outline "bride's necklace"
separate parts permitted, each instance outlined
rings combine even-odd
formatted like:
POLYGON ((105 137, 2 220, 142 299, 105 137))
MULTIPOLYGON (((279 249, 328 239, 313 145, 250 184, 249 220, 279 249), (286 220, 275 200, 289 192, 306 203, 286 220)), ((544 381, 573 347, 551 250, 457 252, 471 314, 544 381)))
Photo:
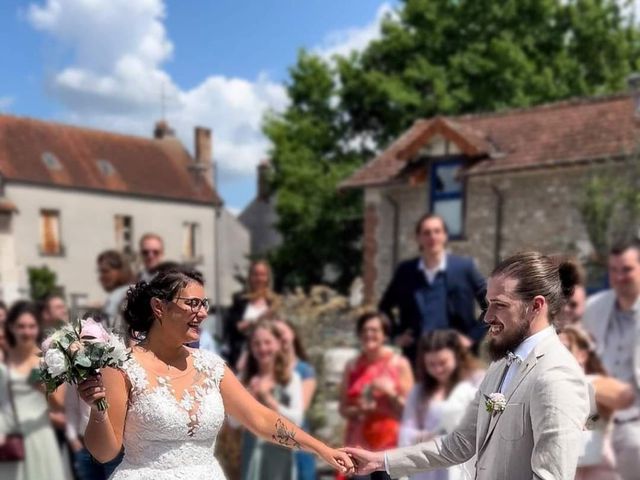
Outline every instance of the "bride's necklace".
POLYGON ((145 345, 141 344, 138 345, 145 351, 151 353, 152 356, 159 362, 166 366, 167 370, 167 372, 170 372, 172 368, 177 370, 177 367, 176 367, 171 364, 166 362, 161 359, 150 349, 145 345))

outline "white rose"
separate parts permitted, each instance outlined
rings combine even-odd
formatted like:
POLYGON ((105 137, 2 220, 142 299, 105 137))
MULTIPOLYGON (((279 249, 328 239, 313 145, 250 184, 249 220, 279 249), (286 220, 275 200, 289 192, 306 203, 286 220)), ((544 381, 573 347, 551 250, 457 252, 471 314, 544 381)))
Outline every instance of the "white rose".
POLYGON ((49 349, 45 354, 44 360, 48 371, 54 378, 66 372, 67 368, 67 362, 64 354, 60 351, 56 349, 49 349))
POLYGON ((122 340, 118 336, 114 334, 110 334, 109 339, 107 343, 109 347, 114 348, 114 350, 108 355, 117 362, 122 362, 127 359, 128 349, 122 340))

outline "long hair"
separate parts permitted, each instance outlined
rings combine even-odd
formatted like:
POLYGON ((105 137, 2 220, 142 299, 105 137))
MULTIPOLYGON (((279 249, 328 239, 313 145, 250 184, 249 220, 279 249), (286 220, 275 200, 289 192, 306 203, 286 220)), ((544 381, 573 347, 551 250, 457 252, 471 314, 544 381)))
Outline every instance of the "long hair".
POLYGON ((419 340, 416 364, 416 378, 417 382, 422 388, 423 398, 429 399, 434 393, 438 387, 438 383, 436 379, 430 375, 425 366, 424 356, 428 353, 432 353, 447 349, 451 350, 454 354, 456 361, 456 366, 453 372, 449 383, 446 388, 446 395, 448 396, 456 385, 461 381, 469 377, 473 372, 479 368, 479 363, 463 345, 457 332, 451 329, 430 331, 419 340))
POLYGON ((578 326, 570 325, 562 329, 561 334, 564 334, 567 338, 569 342, 569 349, 574 347, 587 352, 587 360, 584 369, 586 375, 607 375, 606 370, 596 352, 595 345, 588 332, 578 326))
POLYGON ((133 279, 133 275, 130 264, 123 254, 115 250, 107 250, 100 253, 97 258, 97 265, 104 263, 110 268, 118 271, 118 284, 115 288, 130 284, 133 279))
POLYGON ((17 341, 11 330, 13 326, 22 315, 27 314, 31 315, 36 321, 38 328, 38 336, 35 343, 39 346, 42 340, 43 333, 42 326, 42 321, 37 308, 33 303, 25 300, 21 300, 14 303, 8 312, 4 327, 5 331, 5 335, 7 342, 10 347, 15 347, 17 342, 17 341))
MULTIPOLYGON (((251 329, 247 342, 249 346, 249 352, 246 365, 242 377, 243 384, 247 385, 252 378, 259 373, 259 367, 258 362, 251 351, 251 343, 256 332, 261 329, 267 330, 280 342, 283 340, 279 331, 276 327, 273 321, 267 320, 258 320, 251 329)), ((291 366, 281 349, 276 352, 274 364, 274 377, 277 383, 283 386, 288 384, 291 378, 291 366)))
POLYGON ((245 298, 251 301, 261 298, 265 299, 270 308, 274 308, 278 307, 279 299, 273 290, 273 274, 271 266, 266 260, 262 259, 263 260, 256 260, 251 263, 248 270, 248 274, 246 282, 246 289, 244 295, 245 298), (268 274, 268 284, 266 288, 255 291, 251 290, 250 278, 255 268, 260 265, 264 266, 267 270, 268 274))

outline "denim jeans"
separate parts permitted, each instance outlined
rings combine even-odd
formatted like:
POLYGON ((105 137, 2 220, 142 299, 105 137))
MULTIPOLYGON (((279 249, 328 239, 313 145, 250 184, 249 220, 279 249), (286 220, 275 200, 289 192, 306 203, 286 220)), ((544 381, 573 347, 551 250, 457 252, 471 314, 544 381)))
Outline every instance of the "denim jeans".
POLYGON ((86 448, 83 449, 73 454, 74 468, 78 480, 106 480, 120 463, 123 457, 123 451, 114 459, 104 464, 100 463, 94 459, 86 448))

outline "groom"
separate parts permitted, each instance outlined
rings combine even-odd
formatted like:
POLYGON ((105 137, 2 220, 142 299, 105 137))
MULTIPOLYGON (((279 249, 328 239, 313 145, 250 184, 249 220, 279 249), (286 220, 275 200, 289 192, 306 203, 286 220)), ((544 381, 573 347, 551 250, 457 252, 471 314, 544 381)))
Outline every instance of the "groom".
POLYGON ((440 438, 414 446, 376 453, 356 448, 344 449, 357 461, 358 475, 385 469, 394 479, 422 471, 443 468, 466 462, 476 455, 476 479, 481 480, 573 480, 582 444, 581 434, 590 411, 590 391, 581 368, 559 340, 551 323, 560 312, 566 298, 570 296, 578 276, 571 264, 554 262, 551 258, 532 251, 511 256, 496 267, 488 282, 487 298, 489 306, 484 320, 489 324, 489 347, 493 360, 476 396, 456 430, 440 438))

